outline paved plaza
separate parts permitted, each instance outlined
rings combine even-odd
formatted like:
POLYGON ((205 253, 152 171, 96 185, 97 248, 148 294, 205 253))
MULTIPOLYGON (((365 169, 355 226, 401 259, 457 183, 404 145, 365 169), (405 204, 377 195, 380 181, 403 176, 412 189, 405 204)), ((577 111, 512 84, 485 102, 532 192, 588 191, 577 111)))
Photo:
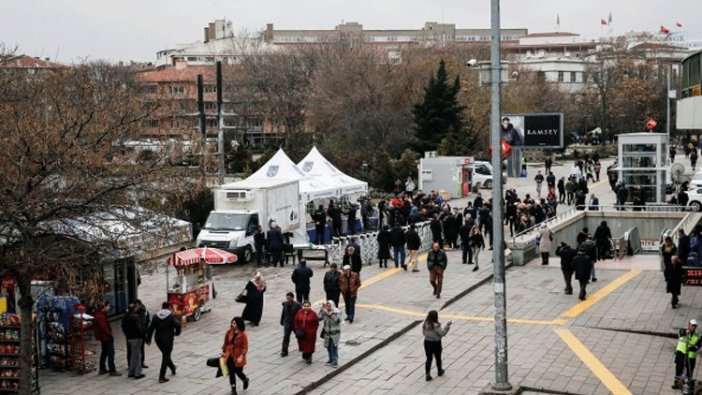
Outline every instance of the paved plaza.
MULTIPOLYGON (((239 394, 476 394, 494 379, 494 311, 491 254, 487 249, 480 256, 480 271, 472 272, 473 266, 460 264, 460 251, 451 251, 441 299, 433 298, 424 259, 420 274, 365 265, 361 274, 364 284, 359 294, 355 323, 342 323, 339 368, 325 367, 326 353, 319 338, 312 366, 306 365, 292 344, 289 357, 279 357, 281 344, 280 305, 287 291, 293 290, 290 265, 284 268, 260 267, 268 283, 263 319, 259 327, 249 327, 250 349, 245 373, 252 379, 250 389, 239 394), (424 355, 420 323, 430 309, 438 309, 440 321, 456 321, 443 343, 445 375, 426 383, 424 376, 424 355)), ((691 318, 702 318, 702 289, 684 288, 679 309, 671 310, 662 273, 657 269, 658 255, 639 255, 620 261, 604 261, 598 269, 598 281, 588 286, 588 300, 579 303, 576 295, 564 295, 558 258, 545 267, 536 262, 506 270, 510 383, 526 388, 527 393, 609 394, 674 394, 670 387, 674 373, 675 330, 691 318)), ((118 369, 125 374, 121 377, 99 376, 95 373, 79 376, 69 372, 41 371, 42 392, 49 394, 228 394, 228 380, 214 377, 216 371, 205 366, 205 359, 219 356, 222 339, 232 317, 240 314, 244 306, 233 301, 257 268, 253 265, 214 268, 218 297, 213 311, 203 316, 200 322, 188 323, 176 341, 173 359, 179 370, 169 383, 157 384, 160 354, 154 344, 147 348, 145 379, 135 381, 126 377, 126 350, 118 321, 112 323, 116 339, 118 369)), ((150 274, 142 273, 141 297, 151 312, 156 312, 167 291, 162 267, 150 274)), ((321 263, 315 263, 311 297, 315 302, 323 299, 321 263)), ((604 201, 614 201, 606 181, 592 188, 604 201)), ((518 192, 531 188, 528 180, 519 180, 518 192)), ((553 167, 559 173, 570 166, 553 167)))

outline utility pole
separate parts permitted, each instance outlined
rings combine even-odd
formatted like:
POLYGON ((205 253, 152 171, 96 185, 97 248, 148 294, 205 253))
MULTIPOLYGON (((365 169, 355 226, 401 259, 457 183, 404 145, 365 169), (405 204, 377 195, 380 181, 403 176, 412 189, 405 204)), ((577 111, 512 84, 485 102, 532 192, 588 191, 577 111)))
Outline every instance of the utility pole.
POLYGON ((218 141, 219 168, 218 171, 218 182, 221 186, 224 182, 225 169, 224 146, 224 129, 222 95, 222 66, 221 61, 216 61, 216 86, 217 108, 218 141))
POLYGON ((200 166, 203 180, 203 184, 206 184, 206 139, 207 135, 205 118, 203 93, 204 89, 203 82, 203 75, 198 73, 197 78, 197 96, 198 104, 198 128, 201 134, 202 139, 201 142, 201 162, 200 166))
POLYGON ((492 152, 491 161, 493 169, 492 199, 493 203, 493 227, 492 231, 493 241, 494 294, 495 312, 495 382, 492 389, 499 391, 510 391, 512 387, 508 380, 508 371, 506 313, 505 270, 505 260, 504 253, 505 247, 503 235, 503 185, 500 118, 501 114, 501 65, 500 48, 501 40, 500 17, 500 0, 491 0, 491 110, 490 125, 492 152))
POLYGON ((668 144, 670 144, 670 126, 671 110, 670 101, 671 83, 672 63, 668 63, 667 79, 666 102, 666 131, 668 139, 668 144))

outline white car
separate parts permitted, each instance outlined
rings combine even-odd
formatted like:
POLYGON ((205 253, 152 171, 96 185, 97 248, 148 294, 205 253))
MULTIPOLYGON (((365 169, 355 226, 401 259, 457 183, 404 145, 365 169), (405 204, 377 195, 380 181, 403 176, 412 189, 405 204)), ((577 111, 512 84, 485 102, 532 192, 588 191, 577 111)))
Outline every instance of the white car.
POLYGON ((688 184, 688 189, 693 189, 702 188, 702 171, 696 173, 690 180, 688 184))
POLYGON ((687 206, 690 207, 695 211, 702 211, 702 187, 698 187, 690 189, 685 193, 688 195, 688 201, 687 206))

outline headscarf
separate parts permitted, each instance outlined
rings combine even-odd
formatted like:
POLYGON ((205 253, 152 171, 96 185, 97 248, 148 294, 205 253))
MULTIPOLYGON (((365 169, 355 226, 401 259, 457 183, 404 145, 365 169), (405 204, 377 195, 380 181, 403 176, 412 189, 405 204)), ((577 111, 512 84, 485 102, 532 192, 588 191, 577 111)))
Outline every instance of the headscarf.
POLYGON ((261 273, 258 270, 252 279, 251 282, 255 284, 259 290, 265 287, 265 282, 263 278, 261 273))
MULTIPOLYGON (((332 300, 328 300, 327 303, 332 305, 332 312, 335 313, 340 313, 340 311, 336 306, 334 301, 332 300)), ((326 307, 323 309, 326 310, 326 307)))

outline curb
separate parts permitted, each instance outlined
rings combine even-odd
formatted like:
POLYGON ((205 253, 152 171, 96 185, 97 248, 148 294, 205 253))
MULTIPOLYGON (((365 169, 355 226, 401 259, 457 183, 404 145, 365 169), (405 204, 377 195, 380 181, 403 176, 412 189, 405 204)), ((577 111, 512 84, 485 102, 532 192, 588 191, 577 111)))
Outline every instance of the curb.
MULTIPOLYGON (((447 301, 439 310, 442 310, 464 297, 471 292, 480 287, 484 285, 492 280, 494 276, 493 274, 489 274, 488 276, 479 281, 475 284, 464 290, 447 301)), ((505 265, 505 271, 513 266, 511 262, 505 265)))

